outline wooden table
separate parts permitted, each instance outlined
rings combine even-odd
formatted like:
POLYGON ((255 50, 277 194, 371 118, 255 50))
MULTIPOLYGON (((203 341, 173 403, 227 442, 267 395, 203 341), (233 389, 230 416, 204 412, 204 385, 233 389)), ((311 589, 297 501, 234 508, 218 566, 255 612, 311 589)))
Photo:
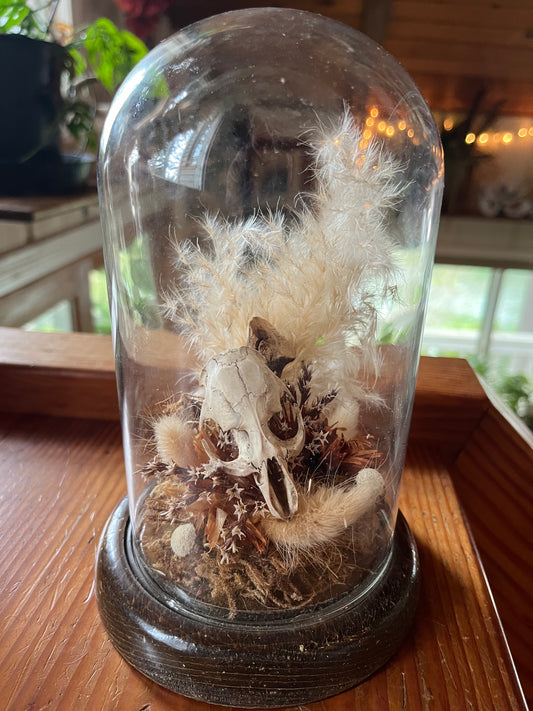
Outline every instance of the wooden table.
MULTIPOLYGON (((100 622, 94 597, 94 560, 99 538, 108 516, 126 491, 110 341, 107 337, 82 334, 38 334, 0 328, 0 429, 2 441, 0 472, 0 705, 8 711, 47 710, 206 711, 208 705, 171 694, 131 669, 113 649, 100 622)), ((530 596, 531 586, 531 480, 533 471, 532 440, 517 428, 493 404, 464 360, 422 359, 407 461, 399 502, 417 540, 421 559, 422 591, 416 622, 408 640, 386 667, 357 688, 309 707, 313 711, 416 711, 424 709, 497 711, 527 709, 480 558, 469 531, 468 519, 478 543, 506 629, 524 655, 523 675, 531 672, 530 596)))
POLYGON ((63 300, 69 301, 73 330, 93 331, 88 277, 90 270, 102 264, 102 239, 97 194, 95 189, 69 196, 13 197, 0 197, 0 324, 4 326, 21 326, 63 300))

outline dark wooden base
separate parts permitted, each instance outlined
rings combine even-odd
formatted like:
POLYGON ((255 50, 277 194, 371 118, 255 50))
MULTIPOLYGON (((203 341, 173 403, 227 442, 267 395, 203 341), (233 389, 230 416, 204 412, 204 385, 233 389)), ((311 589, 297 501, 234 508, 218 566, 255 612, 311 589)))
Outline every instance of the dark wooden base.
POLYGON ((202 609, 176 601, 157 586, 145 572, 133 552, 127 502, 125 498, 110 517, 100 545, 97 566, 97 598, 101 619, 115 647, 133 667, 163 686, 186 696, 215 704, 252 708, 302 705, 339 693, 363 681, 388 661, 407 634, 415 613, 419 587, 418 557, 413 537, 403 516, 398 516, 391 558, 384 573, 364 596, 347 595, 317 610, 296 613, 290 616, 270 612, 244 615, 230 620, 202 609))

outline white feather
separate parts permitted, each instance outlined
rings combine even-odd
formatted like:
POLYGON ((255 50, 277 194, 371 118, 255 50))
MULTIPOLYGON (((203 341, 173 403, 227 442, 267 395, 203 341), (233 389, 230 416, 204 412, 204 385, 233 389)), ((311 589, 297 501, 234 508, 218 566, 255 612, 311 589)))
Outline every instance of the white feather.
POLYGON ((249 322, 255 315, 265 318, 294 345, 297 362, 313 363, 314 389, 321 392, 342 385, 346 402, 364 397, 356 375, 363 368, 377 368, 376 337, 377 309, 381 296, 394 286, 394 266, 392 256, 393 213, 402 193, 399 175, 401 167, 376 138, 363 150, 360 130, 355 127, 351 115, 347 112, 335 127, 318 129, 309 142, 318 188, 305 207, 303 199, 289 224, 279 212, 256 215, 246 220, 233 222, 206 214, 203 225, 209 248, 195 246, 189 241, 176 245, 176 258, 184 277, 183 285, 167 295, 166 313, 187 337, 203 361, 220 352, 246 344, 249 322))

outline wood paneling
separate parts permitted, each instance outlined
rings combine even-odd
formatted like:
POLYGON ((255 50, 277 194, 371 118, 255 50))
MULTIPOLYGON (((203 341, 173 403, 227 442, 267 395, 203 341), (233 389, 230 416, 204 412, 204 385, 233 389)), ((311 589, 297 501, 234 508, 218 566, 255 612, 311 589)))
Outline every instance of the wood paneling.
MULTIPOLYGON (((460 111, 468 108, 480 87, 487 89, 487 103, 505 98, 504 113, 533 116, 533 3, 528 0, 278 0, 269 4, 280 7, 290 7, 316 12, 343 22, 374 37, 401 62, 417 83, 433 110, 460 111)), ((194 3, 179 3, 173 0, 168 11, 172 28, 177 29, 204 17, 234 9, 265 5, 259 0, 198 0, 194 3)), ((116 6, 108 0, 111 12, 116 11, 116 6)))
POLYGON ((384 46, 398 58, 419 85, 433 109, 454 111, 467 108, 478 89, 483 86, 487 91, 487 103, 502 99, 506 100, 502 111, 508 114, 533 114, 533 4, 525 0, 503 0, 499 3, 488 0, 469 0, 463 3, 456 0, 394 0, 392 14, 384 46))

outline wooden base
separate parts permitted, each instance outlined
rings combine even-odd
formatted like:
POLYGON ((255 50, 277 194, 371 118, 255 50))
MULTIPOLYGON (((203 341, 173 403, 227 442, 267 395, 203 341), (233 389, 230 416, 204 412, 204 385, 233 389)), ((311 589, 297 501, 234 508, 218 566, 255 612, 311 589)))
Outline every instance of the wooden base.
POLYGON ((134 554, 127 499, 123 499, 110 518, 100 544, 97 566, 97 598, 100 616, 114 646, 131 665, 162 686, 189 697, 215 704, 252 708, 302 705, 337 694, 365 680, 391 658, 408 632, 415 613, 419 588, 419 567, 415 543, 404 517, 399 513, 390 560, 384 572, 372 588, 363 595, 348 594, 326 606, 293 614, 270 612, 240 615, 231 620, 206 612, 211 606, 184 605, 168 595, 149 577, 134 554))

